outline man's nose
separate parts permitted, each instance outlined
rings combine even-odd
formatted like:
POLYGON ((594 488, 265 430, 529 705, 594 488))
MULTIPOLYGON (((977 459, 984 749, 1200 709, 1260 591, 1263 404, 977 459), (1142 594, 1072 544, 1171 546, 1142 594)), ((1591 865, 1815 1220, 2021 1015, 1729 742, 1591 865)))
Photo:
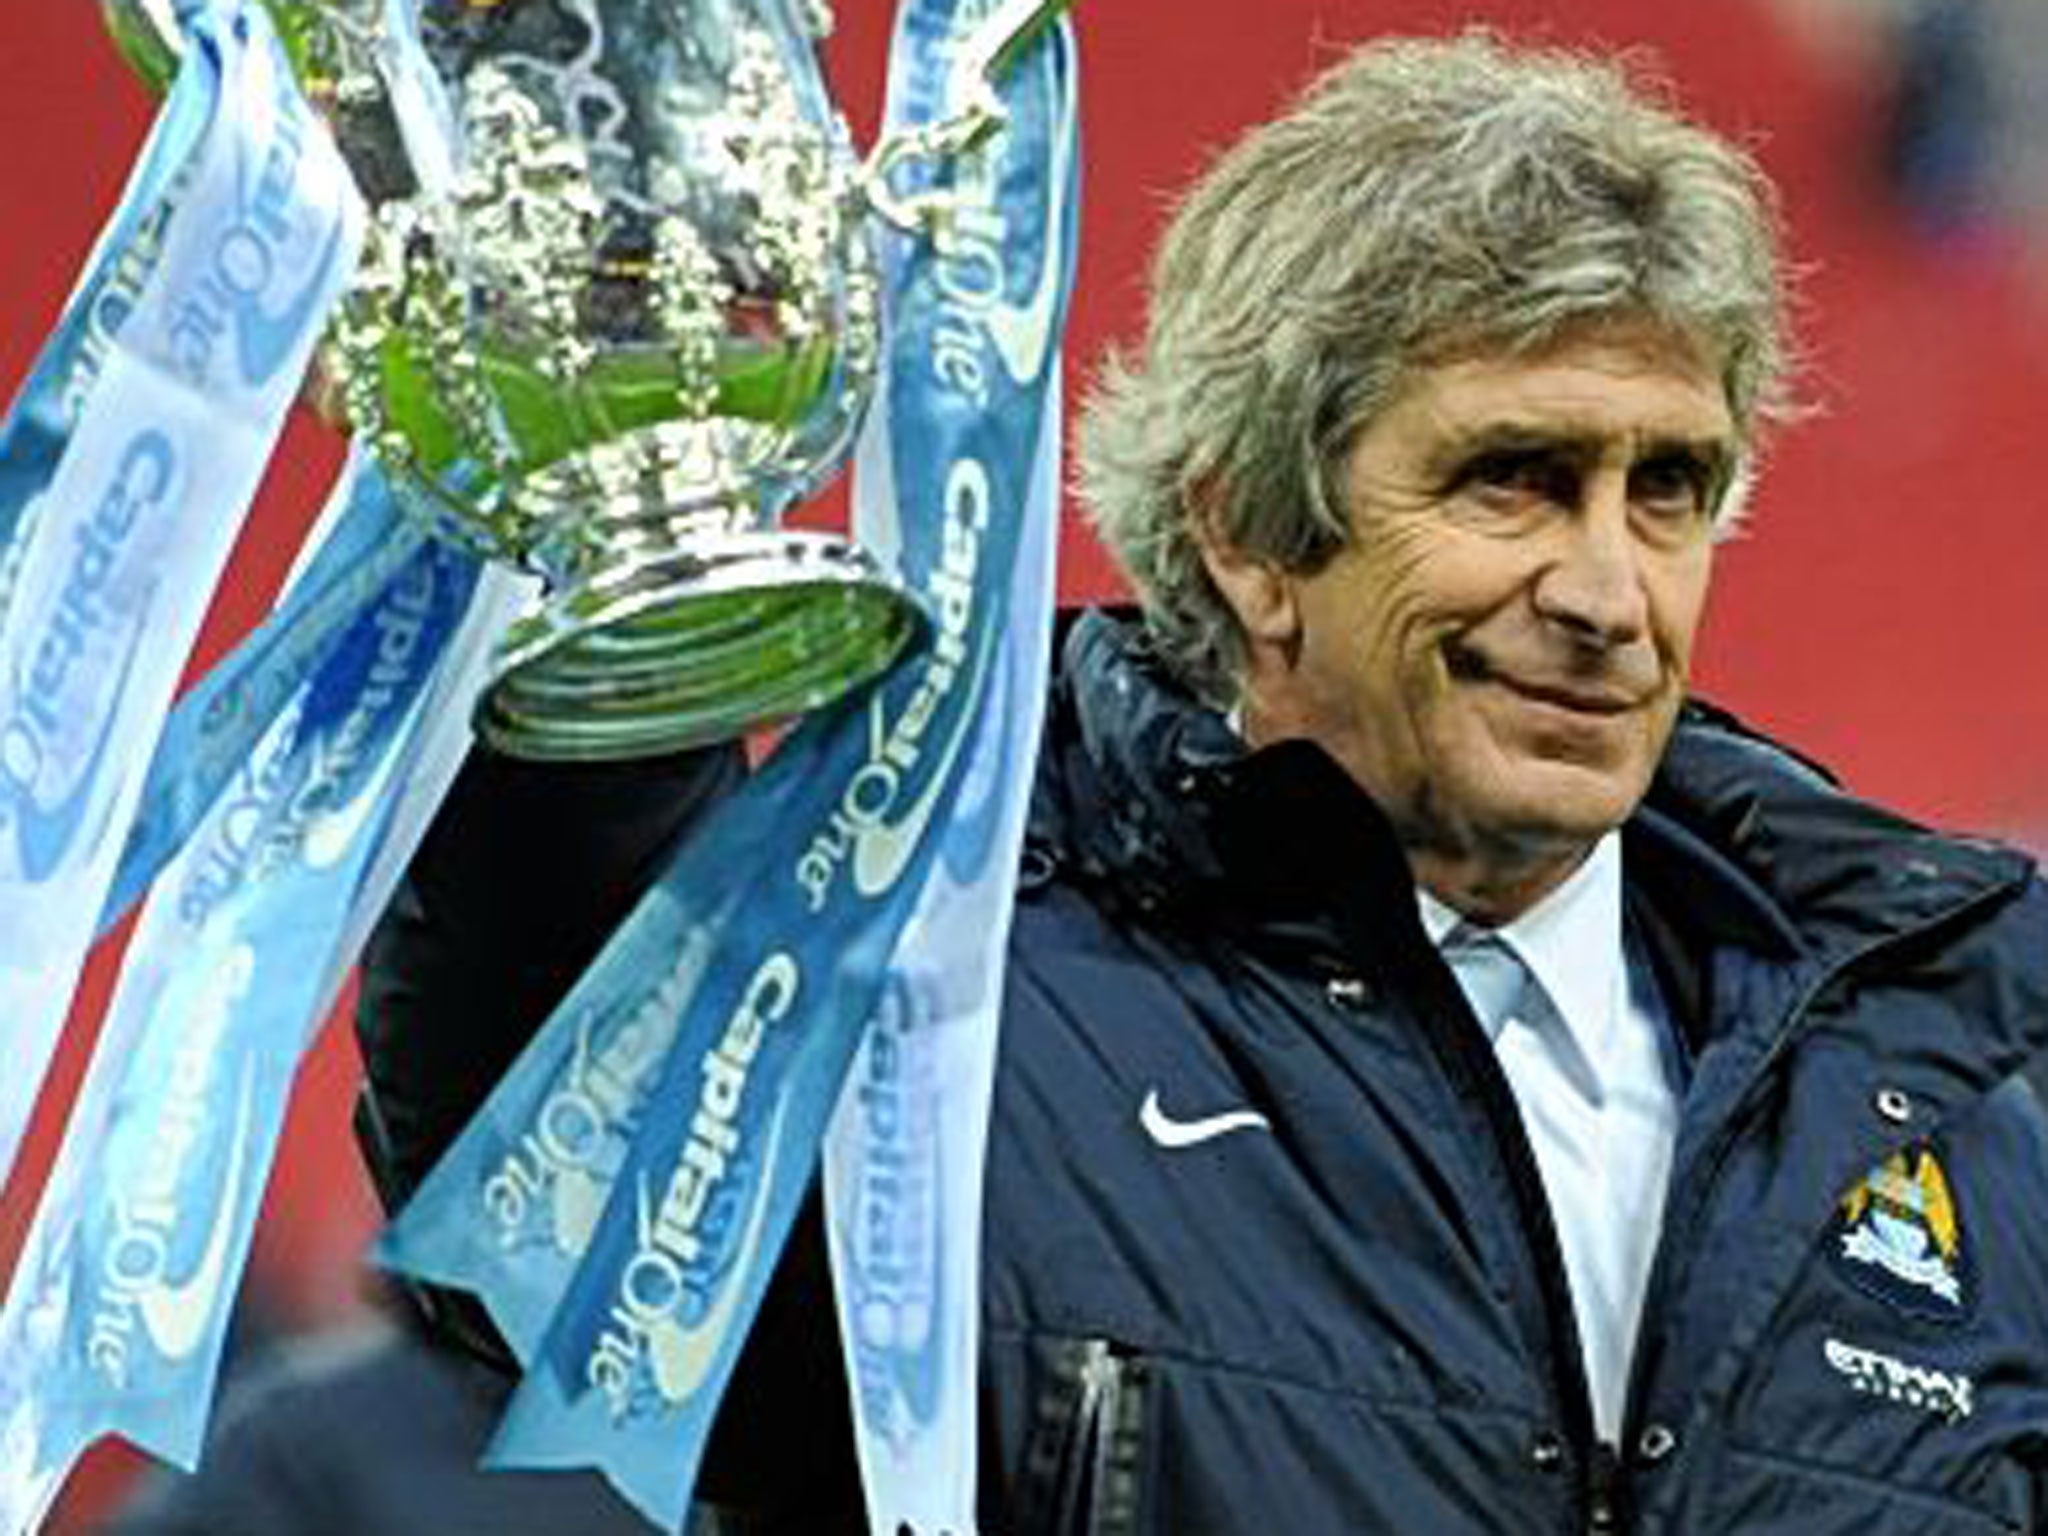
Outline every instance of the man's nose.
POLYGON ((1648 606, 1641 565, 1642 550, 1632 528, 1627 474, 1602 472, 1591 476, 1583 486, 1580 504, 1555 525, 1555 540, 1534 586, 1536 608, 1542 615, 1585 641, 1611 646, 1637 639, 1647 630, 1648 606))

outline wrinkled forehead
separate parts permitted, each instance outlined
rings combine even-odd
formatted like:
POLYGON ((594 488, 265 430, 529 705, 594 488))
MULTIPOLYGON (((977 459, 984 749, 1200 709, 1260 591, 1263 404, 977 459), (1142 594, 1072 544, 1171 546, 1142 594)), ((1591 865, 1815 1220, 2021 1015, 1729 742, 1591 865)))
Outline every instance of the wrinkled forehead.
POLYGON ((1528 419, 1588 433, 1635 431, 1675 440, 1715 441, 1738 457, 1747 449, 1750 433, 1732 389, 1733 362, 1726 347, 1707 334, 1638 310, 1591 315, 1529 336, 1450 334, 1412 350, 1391 394, 1390 407, 1424 400, 1439 417, 1528 419))

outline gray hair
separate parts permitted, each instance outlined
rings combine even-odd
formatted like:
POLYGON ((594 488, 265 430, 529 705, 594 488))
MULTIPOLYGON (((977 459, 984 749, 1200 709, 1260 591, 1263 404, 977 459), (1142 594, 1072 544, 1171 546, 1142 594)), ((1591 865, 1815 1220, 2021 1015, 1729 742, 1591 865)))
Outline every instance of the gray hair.
POLYGON ((1202 565, 1196 518, 1222 543, 1298 572, 1320 569, 1350 538, 1342 471, 1354 440, 1392 401, 1408 369, 1466 347, 1533 351, 1579 322, 1642 315, 1687 337, 1719 370, 1744 449, 1753 450, 1761 423, 1786 413, 1789 364, 1774 193, 1749 155, 1726 140, 1683 119, 1617 60, 1510 46, 1482 31, 1450 39, 1369 43, 1314 81, 1285 115, 1252 131, 1216 160, 1178 205, 1154 264, 1143 356, 1109 359, 1083 414, 1078 451, 1081 491, 1100 533, 1138 593, 1159 653, 1189 687, 1215 703, 1229 702, 1245 657, 1236 621, 1202 565))

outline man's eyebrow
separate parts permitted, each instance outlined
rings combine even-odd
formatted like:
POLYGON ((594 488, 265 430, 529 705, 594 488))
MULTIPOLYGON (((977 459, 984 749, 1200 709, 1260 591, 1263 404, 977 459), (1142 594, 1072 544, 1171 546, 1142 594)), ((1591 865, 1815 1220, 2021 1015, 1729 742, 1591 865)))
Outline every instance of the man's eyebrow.
POLYGON ((1541 423, 1501 417, 1458 426, 1441 435, 1431 447, 1426 460, 1431 474, 1448 475, 1487 454, 1528 452, 1559 453, 1581 459, 1596 454, 1599 434, 1588 428, 1558 423, 1541 423))
MULTIPOLYGON (((1477 455, 1496 452, 1541 451, 1588 459, 1599 456, 1612 433, 1605 428, 1566 422, 1541 422, 1501 417, 1455 428, 1440 439, 1429 456, 1433 466, 1448 469, 1477 455)), ((1719 433, 1697 434, 1654 432, 1641 441, 1635 462, 1678 455, 1695 460, 1719 479, 1732 473, 1738 454, 1733 436, 1719 433)))
POLYGON ((1736 447, 1733 438, 1722 434, 1696 435, 1674 434, 1655 434, 1646 439, 1637 459, 1680 455, 1691 457, 1710 467, 1718 468, 1732 464, 1736 456, 1736 447))

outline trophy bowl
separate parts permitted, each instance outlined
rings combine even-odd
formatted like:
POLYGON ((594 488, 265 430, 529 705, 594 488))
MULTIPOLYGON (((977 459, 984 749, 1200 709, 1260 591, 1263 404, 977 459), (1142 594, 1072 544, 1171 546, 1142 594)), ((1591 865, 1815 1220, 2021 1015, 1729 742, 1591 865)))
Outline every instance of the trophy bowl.
MULTIPOLYGON (((874 555, 838 534, 781 527, 781 515, 838 471, 874 387, 879 352, 878 275, 860 164, 823 80, 816 51, 831 18, 814 0, 264 0, 302 86, 328 119, 372 215, 362 261, 321 351, 327 396, 441 535, 540 577, 539 595, 507 632, 477 712, 478 732, 499 749, 535 759, 604 759, 650 755, 735 736, 812 710, 882 672, 927 623, 918 601, 874 555)), ((167 81, 180 47, 175 0, 102 0, 114 39, 145 79, 167 81)))

